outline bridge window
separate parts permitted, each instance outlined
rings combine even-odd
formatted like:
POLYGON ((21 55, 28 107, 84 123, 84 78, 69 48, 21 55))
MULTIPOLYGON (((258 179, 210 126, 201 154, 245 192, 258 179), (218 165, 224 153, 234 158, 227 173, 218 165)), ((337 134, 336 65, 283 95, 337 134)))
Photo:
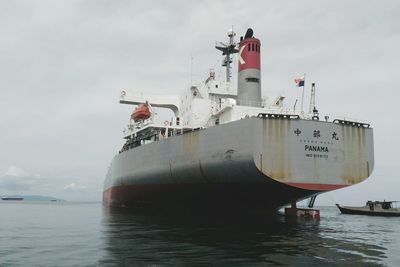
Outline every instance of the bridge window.
POLYGON ((255 44, 253 42, 252 47, 252 51, 255 51, 255 44))

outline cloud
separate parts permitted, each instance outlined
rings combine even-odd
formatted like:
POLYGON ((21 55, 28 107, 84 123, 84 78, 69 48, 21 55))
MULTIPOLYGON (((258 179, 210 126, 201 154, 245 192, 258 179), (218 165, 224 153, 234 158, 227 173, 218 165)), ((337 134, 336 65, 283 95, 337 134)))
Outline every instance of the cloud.
POLYGON ((73 182, 69 184, 63 187, 65 188, 62 188, 66 191, 71 191, 75 192, 78 191, 82 191, 86 189, 86 186, 76 184, 76 183, 73 182))
POLYGON ((41 175, 32 175, 28 172, 22 168, 18 167, 14 165, 12 165, 8 167, 8 168, 4 174, 4 175, 0 177, 0 187, 1 189, 15 192, 22 191, 26 191, 28 190, 38 182, 37 179, 41 175))
POLYGON ((5 176, 23 177, 27 177, 31 175, 23 169, 13 165, 11 165, 7 170, 4 175, 5 176))
MULTIPOLYGON (((0 195, 12 194, 35 195, 44 195, 58 197, 68 199, 68 198, 72 199, 89 200, 98 199, 100 195, 98 192, 88 192, 87 186, 75 182, 71 182, 71 175, 73 176, 80 171, 72 171, 73 174, 61 174, 62 173, 54 174, 46 174, 42 175, 38 174, 33 174, 29 171, 21 167, 14 165, 10 165, 5 171, 3 175, 0 174, 0 195)), ((91 178, 82 178, 81 182, 87 183, 91 182, 91 178)))
POLYGON ((29 190, 32 186, 36 184, 36 182, 28 177, 5 176, 4 176, 0 178, 0 188, 4 190, 16 192, 29 190))

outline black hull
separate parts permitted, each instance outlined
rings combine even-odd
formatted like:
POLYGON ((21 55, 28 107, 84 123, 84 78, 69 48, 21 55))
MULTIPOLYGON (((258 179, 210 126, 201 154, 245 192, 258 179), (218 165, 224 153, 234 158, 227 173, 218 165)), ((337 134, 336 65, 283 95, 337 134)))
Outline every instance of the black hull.
POLYGON ((250 184, 212 184, 202 185, 198 184, 162 185, 128 185, 111 187, 103 193, 103 202, 105 206, 114 207, 131 207, 146 206, 159 207, 169 209, 187 209, 199 211, 222 211, 227 212, 250 211, 276 211, 281 207, 299 199, 303 199, 322 192, 301 189, 278 183, 250 184))

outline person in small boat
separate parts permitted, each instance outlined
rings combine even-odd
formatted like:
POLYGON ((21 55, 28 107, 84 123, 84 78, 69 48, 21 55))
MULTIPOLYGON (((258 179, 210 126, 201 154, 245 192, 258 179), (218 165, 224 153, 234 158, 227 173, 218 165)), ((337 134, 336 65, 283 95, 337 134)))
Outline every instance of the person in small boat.
POLYGON ((385 202, 385 200, 382 204, 382 208, 385 209, 390 209, 391 207, 391 202, 385 202))
POLYGON ((368 201, 367 204, 368 205, 370 210, 374 210, 374 203, 372 201, 368 201))

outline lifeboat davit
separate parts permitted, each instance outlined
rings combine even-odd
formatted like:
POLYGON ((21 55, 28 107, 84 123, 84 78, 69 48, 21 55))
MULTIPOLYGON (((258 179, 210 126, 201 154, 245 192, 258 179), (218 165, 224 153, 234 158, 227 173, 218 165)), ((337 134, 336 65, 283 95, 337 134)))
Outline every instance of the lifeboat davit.
POLYGON ((131 117, 135 122, 147 119, 151 117, 151 114, 148 102, 146 100, 146 103, 139 104, 138 107, 135 108, 131 115, 131 117))

